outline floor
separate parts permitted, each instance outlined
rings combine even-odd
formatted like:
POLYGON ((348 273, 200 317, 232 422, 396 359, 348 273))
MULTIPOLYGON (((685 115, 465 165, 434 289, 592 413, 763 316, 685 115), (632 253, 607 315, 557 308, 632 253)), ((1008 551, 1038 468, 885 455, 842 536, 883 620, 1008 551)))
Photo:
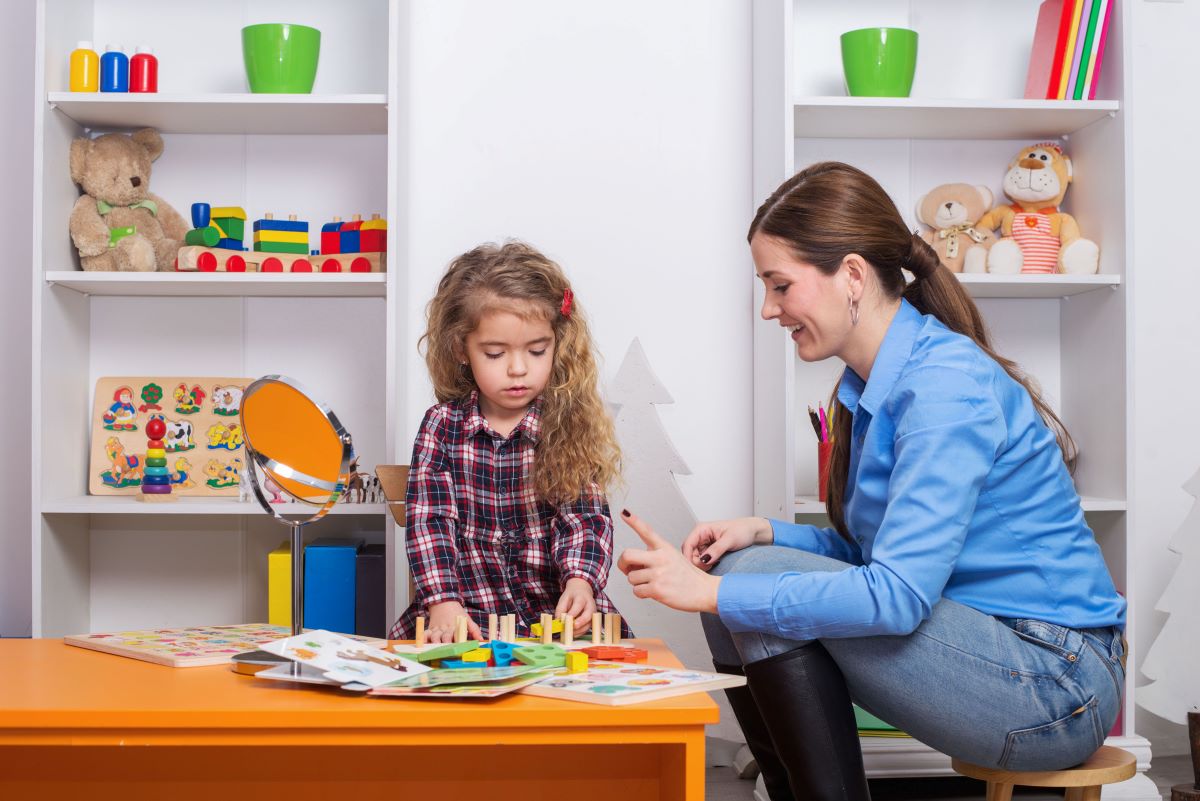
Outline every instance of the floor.
MULTIPOLYGON (((917 799, 934 801, 974 801, 985 798, 984 783, 965 778, 933 778, 929 779, 883 779, 870 781, 873 801, 917 801, 917 799)), ((754 801, 754 781, 739 779, 731 766, 708 767, 706 774, 706 801, 754 801)), ((1170 787, 1179 784, 1191 784, 1194 779, 1190 757, 1186 755, 1154 758, 1148 775, 1156 784, 1165 801, 1170 801, 1170 787)), ((1061 801, 1063 795, 1019 787, 1014 796, 1022 801, 1061 801)))

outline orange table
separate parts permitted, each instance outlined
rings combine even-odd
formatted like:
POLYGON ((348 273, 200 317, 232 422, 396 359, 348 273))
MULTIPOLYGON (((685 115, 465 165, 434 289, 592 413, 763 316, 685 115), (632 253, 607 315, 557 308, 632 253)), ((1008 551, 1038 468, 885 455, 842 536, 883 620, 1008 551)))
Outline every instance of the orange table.
MULTIPOLYGON (((332 688, 274 682, 235 674, 227 666, 175 669, 69 646, 58 640, 0 640, 0 799, 169 799, 173 801, 231 799, 230 791, 247 790, 290 801, 317 799, 355 800, 531 799, 631 801, 654 798, 700 801, 704 794, 704 725, 718 720, 717 705, 704 693, 616 708, 512 694, 489 702, 361 697, 332 688)), ((651 664, 680 665, 658 640, 641 640, 651 664)))

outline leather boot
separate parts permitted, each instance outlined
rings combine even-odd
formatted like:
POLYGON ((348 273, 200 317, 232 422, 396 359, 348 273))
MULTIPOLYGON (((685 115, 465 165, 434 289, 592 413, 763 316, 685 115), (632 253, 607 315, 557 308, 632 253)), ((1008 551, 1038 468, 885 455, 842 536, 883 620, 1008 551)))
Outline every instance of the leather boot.
MULTIPOLYGON (((728 688, 724 691, 745 738, 747 745, 754 757, 771 801, 794 801, 789 783, 787 771, 777 754, 769 732, 748 686, 728 688)), ((745 675, 741 665, 726 665, 714 662, 715 671, 722 674, 745 675)))
POLYGON ((842 673, 825 648, 817 641, 799 648, 744 666, 749 688, 780 760, 785 766, 794 798, 803 801, 869 801, 870 797, 851 701, 842 673))

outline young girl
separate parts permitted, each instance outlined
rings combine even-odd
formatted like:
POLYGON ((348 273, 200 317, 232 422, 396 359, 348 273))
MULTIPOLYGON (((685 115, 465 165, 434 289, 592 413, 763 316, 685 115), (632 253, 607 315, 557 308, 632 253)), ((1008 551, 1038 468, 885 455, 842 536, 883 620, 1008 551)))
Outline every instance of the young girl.
POLYGON ((425 358, 439 403, 427 411, 415 441, 407 491, 407 555, 416 586, 416 598, 389 632, 393 639, 413 638, 416 615, 428 615, 428 642, 450 642, 457 617, 467 615, 469 637, 480 640, 489 613, 516 615, 518 634, 526 634, 542 612, 572 615, 576 633, 588 631, 592 613, 617 611, 603 592, 612 558, 613 527, 603 489, 617 476, 620 455, 611 422, 597 391, 597 372, 588 326, 560 267, 527 244, 512 242, 500 246, 482 245, 452 261, 428 309, 425 358))

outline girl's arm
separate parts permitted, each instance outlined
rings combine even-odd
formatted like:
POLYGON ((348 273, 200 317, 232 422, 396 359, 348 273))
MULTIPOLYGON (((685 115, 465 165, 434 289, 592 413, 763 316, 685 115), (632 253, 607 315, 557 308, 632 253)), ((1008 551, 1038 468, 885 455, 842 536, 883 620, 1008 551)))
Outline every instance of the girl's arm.
POLYGON ((456 569, 457 551, 455 538, 458 518, 452 468, 443 440, 441 429, 444 422, 444 413, 434 406, 426 414, 415 440, 406 493, 406 550, 408 561, 421 603, 426 608, 443 601, 461 601, 456 569))
POLYGON ((552 524, 552 553, 563 587, 570 578, 583 578, 591 587, 594 595, 598 595, 606 583, 612 559, 613 541, 613 524, 605 497, 598 486, 594 485, 577 500, 560 506, 552 524))

